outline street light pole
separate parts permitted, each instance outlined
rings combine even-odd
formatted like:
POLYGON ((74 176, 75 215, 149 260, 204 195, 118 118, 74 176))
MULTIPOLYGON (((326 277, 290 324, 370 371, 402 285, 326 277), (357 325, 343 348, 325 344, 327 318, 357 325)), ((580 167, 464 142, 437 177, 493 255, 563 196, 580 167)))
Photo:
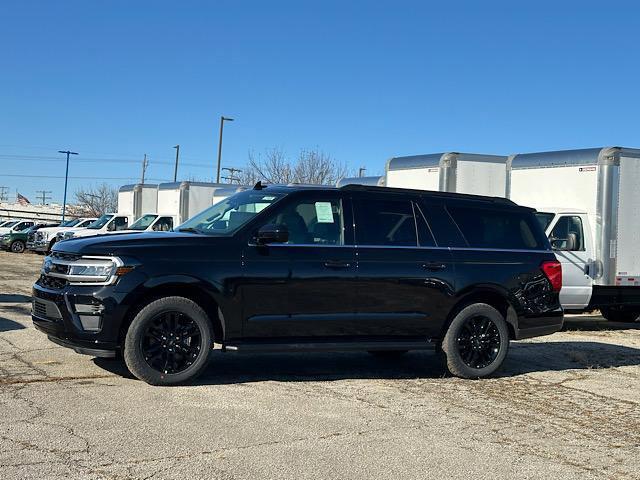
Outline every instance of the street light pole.
POLYGON ((178 181, 177 180, 177 176, 179 157, 180 145, 175 145, 177 146, 172 147, 176 149, 176 157, 175 161, 174 178, 174 182, 178 181))
POLYGON ((221 158, 222 150, 223 131, 224 121, 233 121, 235 119, 222 116, 221 115, 220 120, 219 143, 217 168, 216 183, 220 183, 221 158))
POLYGON ((68 151, 59 151, 58 153, 66 154, 66 165, 65 182, 64 191, 63 204, 62 219, 63 223, 65 219, 66 207, 67 189, 68 179, 69 161, 70 155, 78 155, 78 153, 67 150, 68 151))

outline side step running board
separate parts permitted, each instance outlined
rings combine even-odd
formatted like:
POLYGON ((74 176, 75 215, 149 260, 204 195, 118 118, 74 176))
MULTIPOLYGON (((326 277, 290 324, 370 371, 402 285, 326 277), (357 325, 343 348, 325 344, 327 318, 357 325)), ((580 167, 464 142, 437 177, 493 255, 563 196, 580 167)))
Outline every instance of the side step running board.
POLYGON ((235 351, 242 353, 261 353, 284 352, 301 352, 305 351, 326 352, 334 352, 396 350, 433 350, 436 345, 429 340, 415 341, 405 342, 401 341, 389 342, 378 342, 374 341, 366 342, 322 342, 314 343, 310 342, 288 343, 248 343, 226 344, 222 345, 222 350, 235 351))

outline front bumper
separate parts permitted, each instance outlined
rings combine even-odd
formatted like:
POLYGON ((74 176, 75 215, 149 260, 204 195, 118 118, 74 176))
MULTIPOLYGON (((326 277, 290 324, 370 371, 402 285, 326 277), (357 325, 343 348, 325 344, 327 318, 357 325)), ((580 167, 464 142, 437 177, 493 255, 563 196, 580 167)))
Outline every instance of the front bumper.
POLYGON ((120 348, 120 326, 126 312, 121 295, 114 291, 113 286, 95 287, 75 286, 66 286, 60 289, 48 288, 37 283, 33 286, 32 295, 33 299, 32 320, 35 328, 43 332, 55 343, 73 349, 79 353, 102 357, 114 357, 120 348))
POLYGON ((34 242, 28 242, 27 245, 27 249, 30 250, 34 251, 47 252, 49 249, 49 240, 37 240, 34 242))

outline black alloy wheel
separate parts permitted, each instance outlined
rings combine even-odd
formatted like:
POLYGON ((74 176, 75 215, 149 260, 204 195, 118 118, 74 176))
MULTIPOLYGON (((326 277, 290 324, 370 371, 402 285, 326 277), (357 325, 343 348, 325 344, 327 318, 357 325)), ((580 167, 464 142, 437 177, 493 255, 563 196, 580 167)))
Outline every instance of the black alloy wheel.
POLYGON ((143 355, 148 365, 155 370, 167 374, 177 374, 189 368, 198 357, 203 347, 202 342, 202 333, 197 323, 182 312, 170 311, 161 313, 150 321, 142 338, 140 347, 143 355))
POLYGON ((496 359, 500 350, 501 341, 500 334, 497 326, 491 318, 479 315, 468 318, 461 327, 457 337, 457 344, 462 361, 468 366, 475 369, 482 369, 492 364, 496 359))
POLYGON ((11 244, 10 248, 13 253, 23 253, 25 248, 25 246, 24 242, 20 240, 16 240, 11 244))

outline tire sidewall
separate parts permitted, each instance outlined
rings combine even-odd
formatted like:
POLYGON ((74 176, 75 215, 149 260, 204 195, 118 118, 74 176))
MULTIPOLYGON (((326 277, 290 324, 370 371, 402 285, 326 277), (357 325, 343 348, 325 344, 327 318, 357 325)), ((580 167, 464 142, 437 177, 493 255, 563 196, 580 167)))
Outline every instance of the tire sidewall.
POLYGON ((498 310, 487 304, 476 303, 463 308, 452 320, 444 337, 442 344, 442 350, 445 356, 445 360, 447 369, 453 375, 464 378, 482 378, 490 375, 500 368, 507 354, 509 346, 509 331, 505 320, 498 310), (465 322, 471 317, 480 315, 485 316, 493 321, 497 328, 500 336, 500 349, 496 358, 490 365, 480 369, 473 368, 465 364, 461 357, 457 340, 458 335, 465 322))
POLYGON ((192 380, 206 367, 213 342, 211 322, 202 308, 194 302, 186 298, 180 297, 166 297, 151 302, 137 314, 127 330, 124 343, 124 356, 125 362, 130 371, 139 379, 153 385, 174 385, 184 383, 192 380), (200 329, 202 341, 201 352, 195 362, 184 371, 174 374, 168 374, 155 370, 147 363, 141 350, 141 341, 150 322, 158 315, 170 311, 182 313, 192 319, 200 329))
POLYGON ((25 245, 23 241, 19 240, 16 240, 11 244, 10 249, 13 253, 23 253, 25 248, 25 245), (17 246, 21 246, 22 247, 18 250, 15 250, 16 245, 17 246))

